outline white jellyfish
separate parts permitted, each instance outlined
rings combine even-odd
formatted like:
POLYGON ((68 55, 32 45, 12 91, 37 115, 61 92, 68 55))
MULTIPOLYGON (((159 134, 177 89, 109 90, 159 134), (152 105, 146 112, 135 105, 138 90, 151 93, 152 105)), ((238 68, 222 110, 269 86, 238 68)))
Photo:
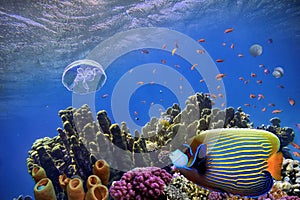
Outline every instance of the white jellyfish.
POLYGON ((263 50, 262 46, 258 44, 255 44, 251 46, 249 50, 251 55, 255 57, 258 56, 260 56, 262 54, 263 50))
POLYGON ((272 75, 276 78, 280 78, 284 75, 284 71, 282 67, 275 67, 272 73, 272 75))
POLYGON ((82 94, 86 94, 98 91, 104 84, 106 80, 106 75, 101 65, 95 61, 91 60, 79 60, 74 62, 67 66, 63 73, 62 80, 63 85, 69 90, 75 92, 73 93, 82 94))

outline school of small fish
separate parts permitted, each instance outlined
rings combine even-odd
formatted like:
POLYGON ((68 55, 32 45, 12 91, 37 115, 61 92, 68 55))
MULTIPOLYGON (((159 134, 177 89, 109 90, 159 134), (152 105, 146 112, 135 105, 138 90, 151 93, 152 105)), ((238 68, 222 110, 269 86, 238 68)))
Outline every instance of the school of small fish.
MULTIPOLYGON (((261 112, 270 113, 276 115, 285 111, 279 107, 275 105, 275 103, 269 101, 270 97, 260 92, 251 91, 248 98, 250 102, 244 102, 244 106, 249 108, 259 108, 261 112)), ((264 77, 272 75, 272 73, 268 67, 265 64, 261 63, 257 67, 262 71, 253 71, 247 75, 239 76, 238 78, 241 82, 242 86, 243 85, 255 83, 258 88, 264 87, 265 80, 264 77)), ((226 48, 231 49, 239 59, 243 59, 246 55, 238 50, 239 46, 238 42, 232 41, 227 41, 220 44, 226 48)), ((161 49, 169 51, 171 56, 180 56, 180 41, 174 41, 174 45, 170 46, 162 43, 161 49)), ((179 70, 185 69, 192 71, 201 66, 201 62, 197 63, 191 63, 190 67, 188 66, 181 66, 178 64, 171 66, 179 70)), ((221 72, 218 73, 214 75, 216 80, 220 81, 227 77, 232 75, 221 72)), ((220 98, 224 98, 224 94, 218 92, 213 93, 206 93, 210 98, 215 99, 220 98)), ((215 63, 221 66, 226 65, 227 59, 223 57, 218 57, 220 58, 214 59, 215 63)), ((286 103, 292 107, 296 105, 296 100, 290 96, 286 98, 286 103)), ((142 79, 135 83, 138 85, 150 84, 152 85, 156 83, 152 82, 144 82, 142 79)), ((144 48, 139 51, 146 56, 151 53, 149 49, 144 48)), ((202 37, 195 41, 200 43, 207 44, 209 41, 202 37)), ((229 28, 224 30, 224 34, 230 34, 236 30, 233 28, 229 28)), ((194 52, 200 55, 206 53, 206 51, 200 48, 195 50, 194 52)), ((300 150, 300 146, 292 141, 291 145, 297 150, 300 150)), ((159 60, 161 64, 168 64, 167 60, 164 57, 159 60)), ((183 85, 179 83, 178 88, 181 95, 184 89, 183 85)), ((286 87, 282 84, 276 84, 278 89, 282 90, 286 87)), ((294 150, 293 155, 300 158, 300 153, 295 151, 294 150)), ((134 111, 133 115, 134 115, 138 121, 138 111, 134 111)), ((273 39, 269 38, 267 42, 269 45, 273 43, 273 39)), ((109 97, 109 94, 104 94, 101 96, 103 99, 109 97)), ((157 68, 153 69, 152 74, 157 74, 157 68)), ((141 103, 146 105, 147 101, 142 99, 141 103)), ((205 83, 205 79, 200 79, 199 82, 201 83, 205 83)), ((300 130, 300 123, 294 125, 300 130)), ((216 90, 220 90, 221 85, 217 85, 216 90)), ((128 73, 133 74, 133 69, 130 69, 128 73)), ((184 79, 182 76, 178 81, 183 81, 184 79)), ((150 106, 154 106, 154 102, 150 102, 150 106)), ((225 105, 225 101, 221 105, 223 108, 225 105)))

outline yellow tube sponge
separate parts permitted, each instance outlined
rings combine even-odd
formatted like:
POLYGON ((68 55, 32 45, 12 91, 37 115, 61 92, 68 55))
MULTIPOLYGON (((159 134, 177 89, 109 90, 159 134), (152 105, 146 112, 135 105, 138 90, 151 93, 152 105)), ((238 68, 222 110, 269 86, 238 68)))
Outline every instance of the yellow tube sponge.
POLYGON ((110 168, 108 164, 105 160, 100 159, 99 161, 98 159, 94 165, 93 170, 93 174, 98 176, 100 178, 103 185, 107 186, 110 175, 110 168))
POLYGON ((34 195, 36 200, 57 200, 54 189, 52 182, 49 178, 44 178, 37 182, 34 188, 34 195))
POLYGON ((59 178, 59 183, 60 187, 64 190, 62 191, 66 191, 67 187, 67 186, 69 183, 71 179, 69 178, 64 174, 62 175, 60 175, 59 178))
POLYGON ((94 175, 90 175, 87 180, 86 185, 87 183, 87 188, 88 190, 95 185, 97 185, 102 184, 100 178, 98 176, 94 175))
POLYGON ((42 167, 38 165, 34 165, 32 169, 32 176, 36 183, 42 179, 45 178, 47 178, 46 172, 45 171, 43 167, 42 169, 42 167))
POLYGON ((78 178, 74 178, 70 180, 67 186, 67 192, 68 200, 84 200, 85 193, 84 190, 82 180, 78 178))
POLYGON ((108 200, 108 196, 109 196, 108 190, 106 186, 99 184, 97 185, 95 185, 89 189, 87 193, 86 192, 85 200, 108 200))

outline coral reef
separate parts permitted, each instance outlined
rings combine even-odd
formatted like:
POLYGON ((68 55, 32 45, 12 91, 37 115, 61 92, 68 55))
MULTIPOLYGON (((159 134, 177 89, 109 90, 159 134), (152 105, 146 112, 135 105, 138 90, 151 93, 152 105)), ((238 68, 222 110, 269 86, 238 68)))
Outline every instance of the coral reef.
POLYGON ((171 143, 172 140, 173 148, 179 148, 174 146, 174 144, 181 144, 187 142, 187 140, 205 130, 219 128, 253 128, 253 123, 250 122, 249 115, 245 114, 239 106, 236 111, 231 107, 221 110, 217 108, 212 108, 212 102, 207 94, 197 93, 194 95, 189 97, 186 102, 186 106, 181 112, 178 104, 174 104, 172 107, 168 108, 166 112, 162 113, 162 117, 170 119, 167 127, 162 124, 160 119, 154 117, 143 127, 142 132, 143 137, 147 139, 146 144, 150 151, 154 151, 171 143))
POLYGON ((162 169, 155 167, 147 167, 145 168, 136 168, 132 170, 127 172, 122 176, 121 180, 114 182, 110 189, 110 193, 113 199, 118 200, 122 200, 139 199, 137 200, 146 199, 144 200, 150 199, 161 199, 164 194, 164 187, 171 182, 172 177, 169 173, 162 169))
MULTIPOLYGON (((77 109, 70 107, 65 110, 58 111, 63 123, 63 128, 57 128, 58 135, 52 138, 46 137, 35 141, 28 153, 27 163, 28 171, 36 182, 46 177, 51 180, 57 199, 67 200, 67 189, 72 180, 80 180, 86 196, 98 195, 108 199, 108 189, 114 183, 110 190, 114 199, 121 199, 121 194, 136 198, 142 197, 147 199, 150 195, 164 199, 202 199, 221 198, 220 194, 208 191, 199 187, 180 176, 173 178, 171 184, 163 188, 168 182, 170 175, 163 171, 165 178, 161 178, 162 174, 154 175, 149 171, 158 171, 162 169, 153 167, 160 167, 170 171, 171 162, 168 156, 169 152, 179 148, 191 138, 205 130, 219 128, 254 128, 249 116, 240 107, 236 109, 229 107, 224 109, 212 108, 213 103, 208 95, 201 93, 197 93, 187 99, 185 108, 181 109, 177 103, 162 113, 160 118, 153 117, 142 129, 141 135, 138 131, 131 132, 124 121, 120 124, 113 124, 104 110, 98 112, 95 121, 91 111, 86 104, 77 109), (137 184, 142 180, 136 180, 125 187, 121 185, 131 181, 141 176, 149 181, 142 186, 137 184), (89 178, 94 174, 99 177, 101 184, 97 178, 89 178), (141 188, 146 188, 153 185, 153 188, 142 191, 141 188), (130 170, 135 167, 141 167, 134 170, 130 170), (149 174, 148 178, 142 174, 149 174), (155 185, 153 180, 159 181, 155 185), (115 167, 110 169, 109 165, 115 167)), ((287 145, 294 140, 294 130, 288 127, 280 127, 280 118, 273 118, 269 121, 272 125, 266 126, 262 125, 256 128, 269 131, 278 136, 281 142, 281 148, 285 158, 292 158, 287 145)), ((299 195, 300 176, 296 175, 299 167, 294 166, 292 171, 287 172, 288 164, 283 166, 286 170, 285 180, 279 188, 291 195, 299 195), (286 191, 287 182, 291 185, 286 191)))
POLYGON ((177 200, 181 199, 200 200, 204 200, 209 199, 209 194, 211 193, 207 190, 195 184, 191 181, 190 181, 183 176, 179 174, 175 173, 173 176, 171 183, 164 189, 166 195, 168 199, 177 200))
POLYGON ((289 195, 300 196, 300 163, 298 160, 286 159, 283 161, 282 168, 282 181, 279 181, 275 182, 275 185, 279 188, 284 191, 289 195))
POLYGON ((290 143, 294 141, 295 135, 294 131, 292 128, 288 127, 282 127, 280 126, 281 120, 277 117, 275 117, 270 119, 270 123, 273 125, 269 125, 265 126, 264 124, 256 128, 266 130, 273 133, 274 134, 279 138, 281 145, 280 149, 281 147, 284 157, 287 158, 292 159, 292 156, 287 147, 290 143))

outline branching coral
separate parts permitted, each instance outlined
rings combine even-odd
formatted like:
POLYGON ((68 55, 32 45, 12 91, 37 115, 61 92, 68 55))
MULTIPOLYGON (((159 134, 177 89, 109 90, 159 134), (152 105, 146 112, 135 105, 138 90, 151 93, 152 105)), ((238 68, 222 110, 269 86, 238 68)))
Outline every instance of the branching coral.
POLYGON ((298 160, 286 159, 283 161, 282 170, 282 181, 277 181, 275 184, 277 187, 284 191, 289 195, 291 195, 300 196, 300 163, 298 160))
POLYGON ((209 193, 211 193, 207 190, 195 184, 191 181, 190 181, 183 176, 175 173, 174 177, 172 179, 171 183, 165 188, 165 192, 168 199, 173 200, 180 199, 180 200, 184 199, 197 200, 203 200, 208 199, 209 193), (177 196, 175 196, 179 194, 181 195, 177 196))
POLYGON ((171 182, 172 177, 169 173, 162 169, 155 167, 147 167, 145 168, 136 168, 132 170, 127 172, 122 176, 121 180, 114 182, 110 189, 110 193, 113 199, 118 200, 128 200, 135 199, 142 200, 142 199, 146 200, 157 199, 164 195, 164 186, 171 182))

